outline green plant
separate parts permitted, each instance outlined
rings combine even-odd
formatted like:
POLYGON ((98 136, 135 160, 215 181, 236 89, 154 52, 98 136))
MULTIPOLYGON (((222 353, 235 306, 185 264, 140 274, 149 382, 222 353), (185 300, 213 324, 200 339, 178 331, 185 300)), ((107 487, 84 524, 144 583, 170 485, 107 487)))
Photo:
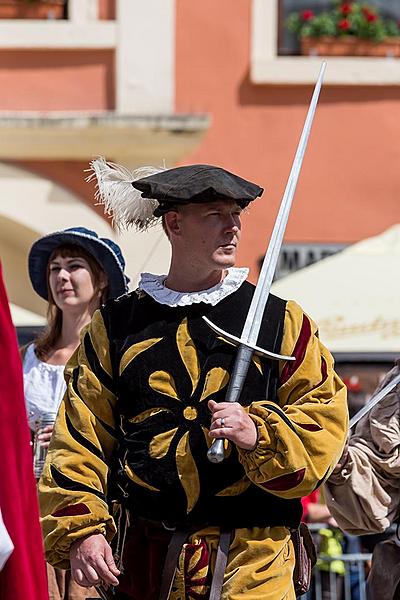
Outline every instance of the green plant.
POLYGON ((300 37, 312 37, 317 38, 323 36, 340 37, 346 35, 353 36, 378 43, 389 37, 400 37, 400 23, 389 19, 383 19, 376 8, 369 4, 363 2, 351 1, 333 0, 331 10, 315 14, 309 9, 291 13, 286 22, 288 29, 300 37))

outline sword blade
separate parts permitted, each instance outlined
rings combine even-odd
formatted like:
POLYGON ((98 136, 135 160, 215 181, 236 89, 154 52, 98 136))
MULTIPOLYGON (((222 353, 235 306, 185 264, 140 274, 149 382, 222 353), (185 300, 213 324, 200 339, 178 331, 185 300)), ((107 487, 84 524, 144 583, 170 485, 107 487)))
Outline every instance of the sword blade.
POLYGON ((356 425, 363 416, 364 416, 377 404, 390 392, 400 383, 400 373, 390 382, 375 395, 371 397, 364 407, 353 416, 349 423, 349 430, 356 425))
POLYGON ((298 146, 277 217, 266 254, 264 258, 258 281, 242 332, 241 339, 245 344, 256 345, 267 300, 269 295, 278 259, 284 236, 289 215, 310 133, 316 109, 326 66, 326 62, 322 63, 298 146))
MULTIPOLYGON (((254 351, 253 349, 257 342, 265 307, 269 294, 292 203, 312 124, 327 62, 323 62, 321 66, 305 122, 281 204, 261 270, 255 291, 253 296, 242 332, 234 366, 225 398, 225 402, 235 402, 239 400, 254 351)), ((208 459, 214 463, 221 463, 224 458, 224 442, 222 438, 214 440, 207 453, 208 459)))

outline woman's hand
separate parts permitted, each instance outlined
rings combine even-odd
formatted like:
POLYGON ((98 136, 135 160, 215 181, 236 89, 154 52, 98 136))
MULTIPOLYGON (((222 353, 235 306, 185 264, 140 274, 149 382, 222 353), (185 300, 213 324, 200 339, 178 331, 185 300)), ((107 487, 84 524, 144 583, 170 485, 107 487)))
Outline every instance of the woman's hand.
POLYGON ((48 425, 40 429, 40 433, 38 433, 37 438, 37 439, 41 447, 47 448, 49 445, 54 426, 55 425, 48 425))
POLYGON ((210 399, 208 406, 212 414, 211 426, 209 435, 214 438, 225 438, 233 442, 240 448, 247 450, 253 450, 257 442, 257 430, 253 421, 241 405, 236 402, 224 402, 218 403, 210 399))

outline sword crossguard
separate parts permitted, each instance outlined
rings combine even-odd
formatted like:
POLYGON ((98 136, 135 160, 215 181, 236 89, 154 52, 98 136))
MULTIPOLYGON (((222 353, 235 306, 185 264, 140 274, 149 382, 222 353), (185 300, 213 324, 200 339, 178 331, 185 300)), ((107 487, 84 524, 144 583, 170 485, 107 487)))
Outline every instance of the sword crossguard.
POLYGON ((203 319, 212 330, 220 336, 226 341, 232 343, 236 346, 242 345, 252 349, 255 353, 268 358, 275 360, 285 360, 292 361, 296 360, 295 357, 277 354, 264 349, 258 346, 251 344, 246 341, 235 336, 223 330, 210 321, 207 317, 203 316, 203 319))
MULTIPOLYGON (((277 360, 281 359, 286 360, 296 360, 292 357, 276 354, 245 342, 218 327, 203 315, 204 320, 210 328, 227 342, 238 346, 238 352, 226 395, 225 401, 230 402, 238 401, 242 387, 244 383, 253 353, 261 354, 263 356, 277 360)), ((221 463, 224 459, 225 455, 224 448, 224 440, 220 438, 214 440, 207 452, 207 456, 210 462, 217 464, 221 463)))

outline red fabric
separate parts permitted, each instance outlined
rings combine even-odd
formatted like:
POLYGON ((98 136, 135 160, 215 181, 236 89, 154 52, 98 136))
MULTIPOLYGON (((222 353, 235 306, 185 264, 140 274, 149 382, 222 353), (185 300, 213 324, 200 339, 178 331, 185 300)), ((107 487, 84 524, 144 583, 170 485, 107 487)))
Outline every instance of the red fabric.
POLYGON ((190 600, 204 600, 205 596, 208 596, 208 588, 206 587, 208 583, 208 576, 209 572, 208 568, 210 560, 209 551, 205 540, 201 540, 199 544, 187 544, 185 550, 184 569, 185 567, 185 587, 187 590, 187 595, 190 600))
POLYGON ((0 600, 48 600, 48 594, 37 498, 36 486, 33 473, 29 431, 24 400, 21 365, 15 332, 12 322, 0 265, 0 440, 1 448, 0 471, 0 505, 5 525, 14 544, 14 550, 0 573, 0 600))
POLYGON ((321 431, 324 429, 319 426, 320 425, 314 424, 304 424, 293 421, 294 424, 303 429, 309 431, 321 431))
POLYGON ((299 336, 296 342, 294 350, 292 354, 296 360, 292 361, 287 361, 282 371, 282 372, 279 384, 281 386, 285 384, 300 366, 304 359, 309 341, 311 337, 311 324, 307 316, 303 315, 302 325, 299 336))
POLYGON ((308 515, 308 505, 311 503, 318 503, 319 495, 319 490, 315 490, 312 492, 307 496, 301 498, 301 501, 303 509, 302 521, 307 523, 308 515))
POLYGON ((55 517, 70 516, 74 516, 81 515, 90 514, 90 510, 86 504, 82 503, 77 503, 79 504, 74 504, 63 508, 51 514, 55 517))
POLYGON ((303 481, 305 474, 305 468, 299 470, 289 474, 280 476, 272 479, 266 483, 261 484, 263 488, 268 490, 279 491, 286 491, 292 489, 298 485, 303 481))
POLYGON ((123 556, 123 573, 119 578, 120 583, 116 588, 115 600, 158 600, 160 592, 161 577, 169 543, 172 536, 172 531, 138 520, 134 520, 127 532, 123 556))

